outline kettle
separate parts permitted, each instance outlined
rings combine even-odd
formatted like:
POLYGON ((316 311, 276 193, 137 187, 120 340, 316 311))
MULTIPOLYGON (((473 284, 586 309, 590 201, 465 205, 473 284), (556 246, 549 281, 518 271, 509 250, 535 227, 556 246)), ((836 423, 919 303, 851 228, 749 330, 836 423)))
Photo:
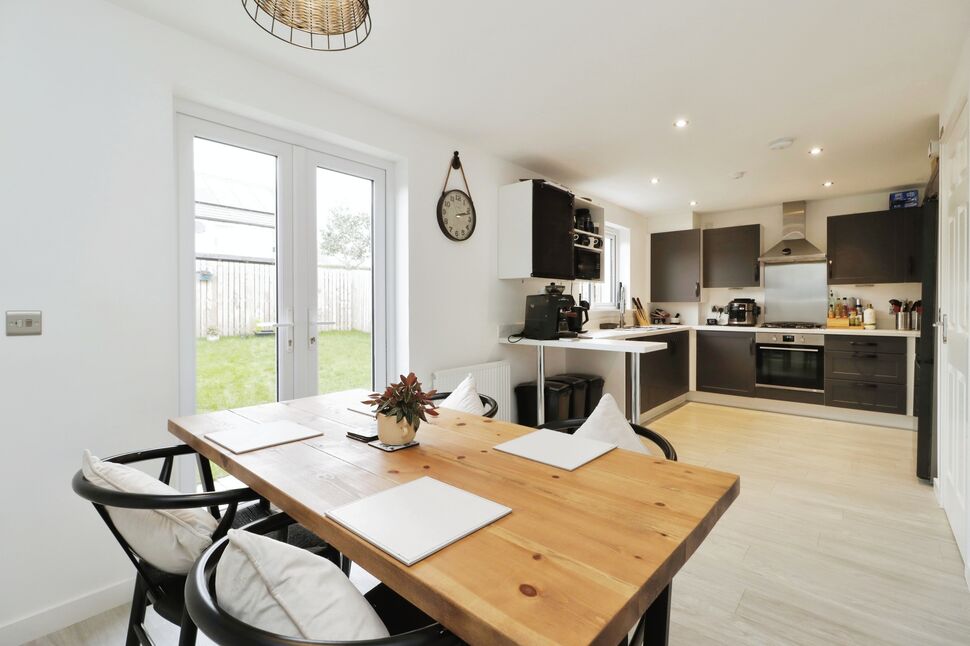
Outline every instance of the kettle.
POLYGON ((578 305, 571 306, 566 316, 568 327, 571 332, 582 333, 584 324, 589 321, 589 313, 590 305, 589 301, 580 300, 578 305))

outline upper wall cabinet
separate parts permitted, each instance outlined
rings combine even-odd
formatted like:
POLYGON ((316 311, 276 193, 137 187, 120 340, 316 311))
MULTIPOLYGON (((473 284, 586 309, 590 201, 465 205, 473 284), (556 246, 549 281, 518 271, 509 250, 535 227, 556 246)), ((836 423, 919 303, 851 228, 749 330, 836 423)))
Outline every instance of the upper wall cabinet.
POLYGON ((696 229, 651 234, 650 262, 651 272, 651 301, 663 303, 686 302, 700 302, 701 272, 701 229, 696 229))
POLYGON ((599 280, 601 274, 601 260, 603 249, 604 209, 585 200, 578 199, 567 190, 541 180, 530 180, 500 187, 499 192, 499 210, 498 277, 511 279, 534 278, 599 280), (574 231, 577 209, 588 210, 593 224, 598 227, 599 235, 574 231))
POLYGON ((762 246, 762 228, 760 224, 708 229, 703 230, 703 286, 709 288, 760 287, 760 264, 758 260, 762 246))
POLYGON ((829 284, 853 284, 920 282, 922 209, 897 209, 885 211, 828 217, 827 222, 829 284))

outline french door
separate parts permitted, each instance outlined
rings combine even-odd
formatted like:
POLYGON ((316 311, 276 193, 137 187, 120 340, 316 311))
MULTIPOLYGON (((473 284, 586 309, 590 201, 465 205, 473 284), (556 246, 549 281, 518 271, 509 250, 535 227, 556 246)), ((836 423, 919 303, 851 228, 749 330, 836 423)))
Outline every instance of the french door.
MULTIPOLYGON (((939 355, 938 360, 938 477, 939 495, 965 563, 970 563, 970 422, 970 309, 970 224, 967 217, 970 206, 970 115, 965 105, 944 134, 941 158, 941 187, 942 201, 939 231, 939 300, 940 312, 937 327, 939 355)), ((970 584, 970 564, 965 570, 970 584)))
POLYGON ((295 143, 274 130, 273 136, 178 114, 180 222, 180 407, 183 414, 229 409, 354 388, 372 389, 376 374, 382 382, 386 373, 387 341, 384 253, 375 253, 388 245, 385 226, 386 170, 319 150, 311 143, 294 136, 295 143))

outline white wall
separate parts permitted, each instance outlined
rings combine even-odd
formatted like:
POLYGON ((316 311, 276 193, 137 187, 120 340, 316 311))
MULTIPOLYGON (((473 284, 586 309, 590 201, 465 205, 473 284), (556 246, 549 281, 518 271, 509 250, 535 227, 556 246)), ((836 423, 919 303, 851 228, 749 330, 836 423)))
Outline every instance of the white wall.
MULTIPOLYGON (((541 287, 541 281, 499 281, 496 277, 497 186, 531 175, 528 171, 382 112, 98 0, 47 0, 6 5, 0 27, 0 75, 4 89, 0 118, 4 154, 1 159, 0 309, 38 308, 44 310, 44 336, 21 338, 0 337, 0 406, 6 446, 0 461, 4 477, 6 530, 0 534, 4 584, 0 599, 0 643, 18 643, 128 599, 132 570, 93 510, 70 492, 69 481, 86 447, 102 455, 174 442, 165 429, 166 419, 178 413, 176 184, 174 149, 174 99, 188 99, 394 160, 396 185, 389 188, 398 212, 398 370, 413 369, 426 380, 434 369, 511 357, 514 382, 534 377, 534 354, 523 348, 502 348, 496 342, 499 324, 522 320, 525 292, 541 287), (474 238, 463 244, 448 242, 438 230, 434 211, 451 151, 460 149, 480 222, 474 238)), ((608 218, 633 229, 640 226, 637 216, 608 205, 608 218)), ((566 367, 562 353, 549 353, 549 370, 566 367)))

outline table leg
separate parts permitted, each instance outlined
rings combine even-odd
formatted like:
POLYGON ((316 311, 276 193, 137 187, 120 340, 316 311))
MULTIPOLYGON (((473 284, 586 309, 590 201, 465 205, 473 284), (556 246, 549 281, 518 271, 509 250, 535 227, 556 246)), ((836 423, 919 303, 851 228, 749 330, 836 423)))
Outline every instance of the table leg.
POLYGON ((644 637, 643 642, 644 646, 667 646, 669 638, 669 628, 671 597, 671 583, 662 591, 647 610, 645 614, 644 631, 644 637))
POLYGON ((630 421, 634 424, 639 424, 640 409, 641 405, 640 378, 640 355, 636 353, 627 353, 630 362, 631 396, 631 412, 630 421))
POLYGON ((544 366, 544 346, 538 344, 537 349, 537 426, 542 426, 545 422, 545 398, 544 387, 545 383, 544 366))

